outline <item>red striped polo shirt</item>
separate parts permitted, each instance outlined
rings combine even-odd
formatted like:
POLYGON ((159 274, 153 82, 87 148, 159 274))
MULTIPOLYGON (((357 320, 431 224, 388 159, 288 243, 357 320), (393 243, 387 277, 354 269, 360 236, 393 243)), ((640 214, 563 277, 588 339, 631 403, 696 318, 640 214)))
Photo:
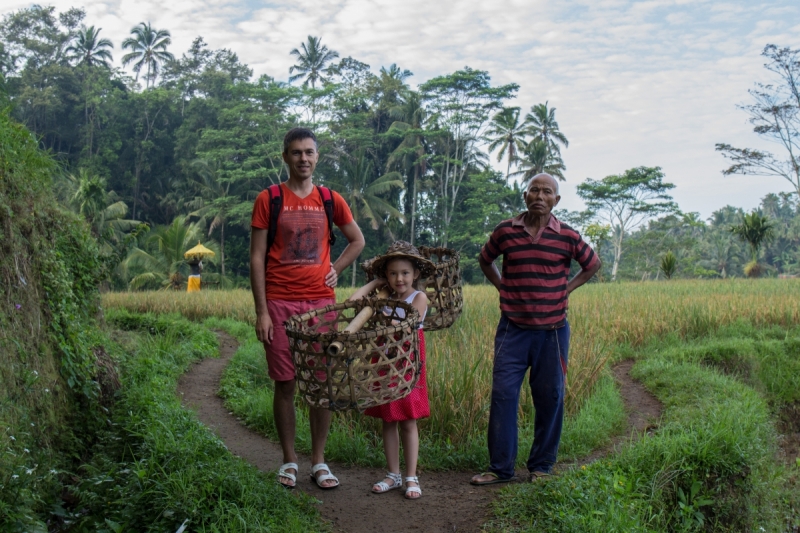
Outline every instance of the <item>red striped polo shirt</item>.
POLYGON ((533 329, 553 329, 563 326, 566 320, 567 288, 571 259, 577 261, 584 270, 592 268, 598 260, 593 250, 582 238, 578 232, 552 215, 546 226, 534 237, 525 229, 524 220, 525 212, 513 218, 502 222, 495 229, 481 251, 481 257, 488 263, 494 262, 499 256, 503 255, 500 295, 500 309, 509 319, 521 327, 533 329))

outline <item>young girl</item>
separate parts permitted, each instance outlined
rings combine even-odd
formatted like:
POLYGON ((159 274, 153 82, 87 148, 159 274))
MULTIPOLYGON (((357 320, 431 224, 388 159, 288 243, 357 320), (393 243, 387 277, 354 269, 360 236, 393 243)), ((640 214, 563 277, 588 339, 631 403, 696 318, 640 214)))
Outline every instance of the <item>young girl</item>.
MULTIPOLYGON (((386 254, 375 259, 371 265, 376 279, 358 290, 349 299, 354 300, 367 296, 374 290, 388 284, 392 292, 390 298, 401 300, 414 306, 420 314, 419 337, 420 377, 415 387, 409 395, 399 400, 367 409, 364 414, 384 420, 382 432, 388 469, 386 477, 373 485, 372 492, 378 494, 402 487, 402 478, 400 472, 399 446, 402 441, 406 470, 405 482, 406 486, 405 498, 416 499, 422 495, 416 472, 419 444, 419 439, 416 420, 428 417, 430 413, 426 381, 425 356, 425 341, 422 326, 427 310, 428 299, 424 291, 418 290, 417 280, 431 276, 435 270, 434 264, 423 257, 413 245, 403 241, 397 241, 390 246, 386 254)), ((404 311, 397 308, 398 315, 404 319, 404 311)))

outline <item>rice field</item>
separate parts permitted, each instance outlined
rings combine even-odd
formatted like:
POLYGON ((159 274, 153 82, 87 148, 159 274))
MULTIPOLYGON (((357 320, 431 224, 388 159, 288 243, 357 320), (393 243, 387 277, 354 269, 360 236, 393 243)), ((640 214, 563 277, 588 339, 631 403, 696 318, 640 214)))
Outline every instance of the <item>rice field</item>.
MULTIPOLYGON (((751 323, 756 326, 778 325, 789 326, 800 324, 800 279, 764 279, 760 280, 737 280, 646 282, 586 285, 570 298, 569 320, 572 328, 568 380, 567 412, 574 415, 590 396, 609 361, 618 353, 621 346, 637 347, 667 335, 691 339, 713 333, 720 327, 739 321, 751 323)), ((491 389, 491 373, 494 330, 499 319, 498 296, 490 285, 466 286, 464 313, 453 327, 448 330, 428 333, 428 375, 432 417, 424 424, 429 430, 454 442, 460 442, 485 426, 491 389)), ((255 317, 251 293, 244 290, 220 291, 207 290, 195 293, 160 291, 155 292, 105 293, 102 298, 102 306, 110 308, 124 308, 135 312, 179 313, 195 321, 211 317, 228 318, 253 324, 255 317)), ((520 410, 523 425, 533 412, 529 395, 523 395, 520 410)), ((345 300, 353 289, 337 289, 337 300, 345 300)))

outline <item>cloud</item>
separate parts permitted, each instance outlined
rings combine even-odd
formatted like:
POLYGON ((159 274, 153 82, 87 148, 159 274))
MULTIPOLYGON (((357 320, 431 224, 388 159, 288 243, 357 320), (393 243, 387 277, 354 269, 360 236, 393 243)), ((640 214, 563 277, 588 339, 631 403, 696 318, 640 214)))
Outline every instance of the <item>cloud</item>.
MULTIPOLYGON (((320 36, 327 47, 370 64, 374 70, 394 63, 415 73, 412 84, 467 66, 488 70, 497 84, 515 82, 521 86, 517 100, 510 103, 528 110, 532 104, 548 101, 557 108, 557 118, 571 145, 563 154, 567 169, 562 206, 575 209, 581 206, 573 187, 587 177, 600 178, 638 165, 663 166, 668 180, 676 183, 675 196, 684 211, 699 211, 703 216, 728 203, 751 209, 765 193, 789 190, 789 184, 776 178, 722 177, 725 160, 713 150, 716 142, 764 148, 736 104, 746 102, 754 81, 768 79, 760 53, 766 43, 799 48, 800 6, 789 0, 778 0, 765 6, 745 1, 677 1, 577 0, 561 3, 532 0, 433 2, 429 0, 342 0, 323 2, 308 0, 257 2, 250 0, 100 0, 86 3, 87 21, 103 28, 103 34, 119 45, 134 25, 144 20, 173 32, 173 53, 180 55, 197 35, 202 35, 212 48, 230 48, 256 72, 285 80, 294 59, 288 53, 311 35, 320 36)), ((6 1, 0 12, 5 13, 31 5, 17 0, 6 1)), ((78 4, 65 0, 52 2, 59 10, 78 4)))

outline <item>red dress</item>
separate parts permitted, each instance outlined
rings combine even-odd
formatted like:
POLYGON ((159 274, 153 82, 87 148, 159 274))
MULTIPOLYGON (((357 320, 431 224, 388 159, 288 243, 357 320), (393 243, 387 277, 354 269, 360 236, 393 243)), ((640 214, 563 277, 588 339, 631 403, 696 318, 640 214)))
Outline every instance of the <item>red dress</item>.
MULTIPOLYGON (((364 411, 365 415, 381 419, 385 422, 396 422, 406 420, 413 420, 430 417, 430 411, 426 381, 425 346, 425 337, 421 326, 418 330, 419 342, 420 376, 413 390, 404 398, 385 404, 369 408, 364 411)), ((406 303, 410 303, 419 291, 416 291, 406 299, 406 303)))

